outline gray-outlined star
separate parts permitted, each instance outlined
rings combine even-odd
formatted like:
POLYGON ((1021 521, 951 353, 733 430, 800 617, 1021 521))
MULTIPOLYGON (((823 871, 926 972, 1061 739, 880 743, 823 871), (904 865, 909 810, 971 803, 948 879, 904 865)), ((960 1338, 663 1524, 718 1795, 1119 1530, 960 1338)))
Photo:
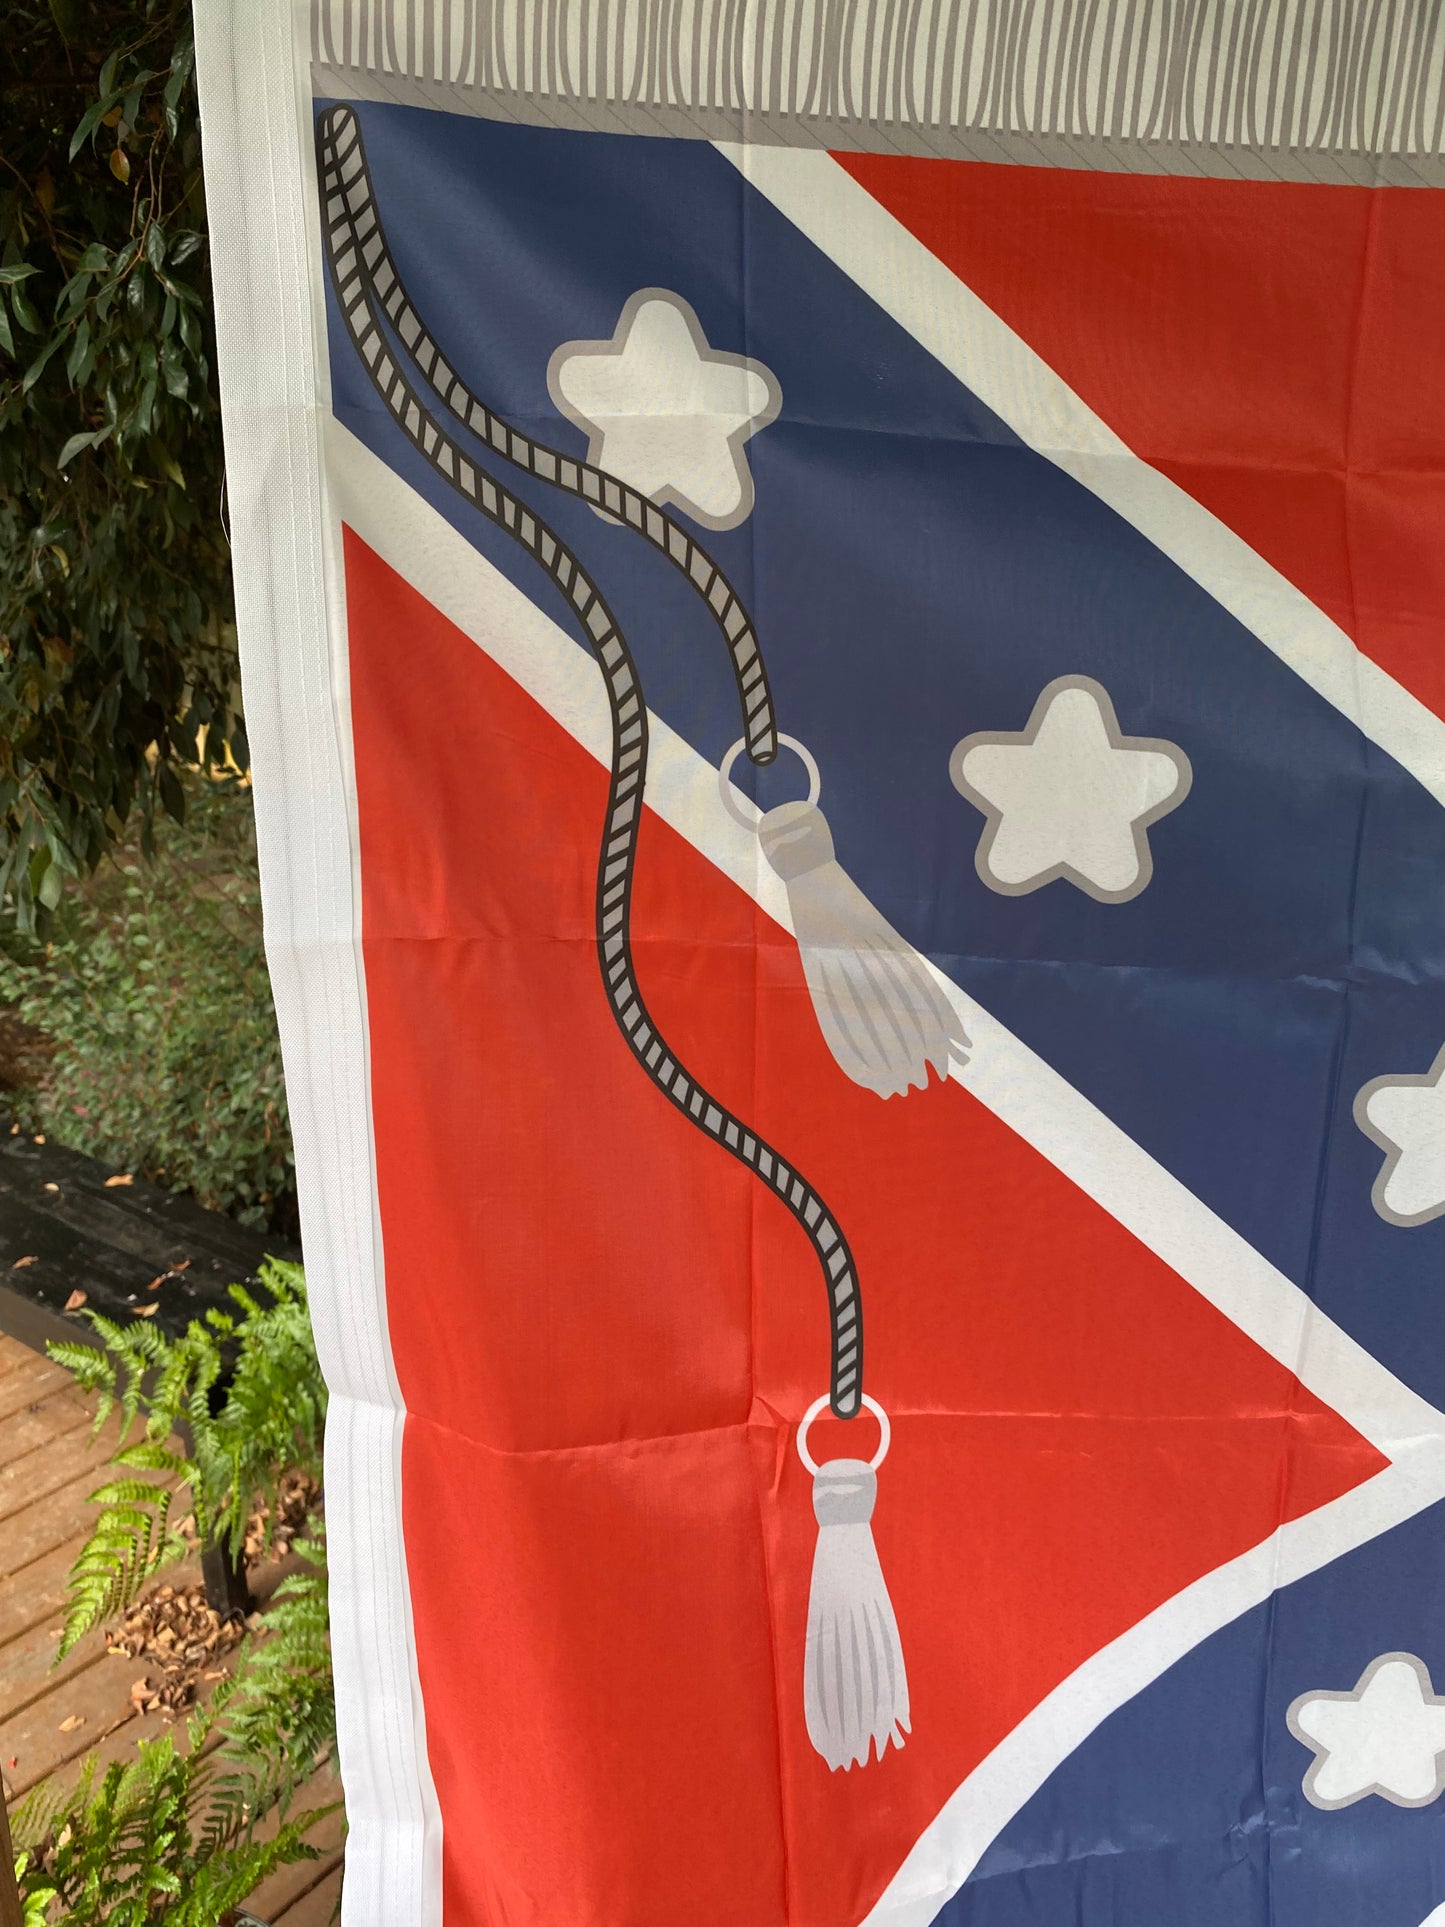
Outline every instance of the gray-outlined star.
POLYGON ((744 444, 777 416, 782 400, 779 382, 760 361, 711 348, 692 308, 681 296, 662 288, 647 288, 629 297, 611 340, 576 340, 559 346, 548 363, 548 388, 557 407, 588 436, 588 461, 629 483, 660 506, 674 504, 707 528, 737 527, 752 510, 753 484, 744 444))
POLYGON ((1423 1807, 1434 1803, 1445 1789, 1445 1700, 1435 1695, 1426 1665, 1413 1654, 1395 1652, 1374 1659, 1350 1692, 1315 1691, 1298 1697, 1287 1711, 1290 1731, 1316 1755, 1303 1781, 1303 1791, 1314 1806, 1329 1810, 1346 1807, 1373 1794, 1401 1807, 1423 1807))
POLYGON ((1021 896, 1062 877, 1100 902, 1119 903, 1140 894, 1153 874, 1147 828, 1183 803, 1192 782, 1192 767, 1182 749, 1166 740, 1122 735, 1108 692, 1090 677, 1064 675, 1041 692, 1025 729, 1017 732, 976 731, 954 748, 949 767, 954 786, 987 817, 975 857, 980 880, 1000 894, 1021 896))
POLYGON ((1365 1084, 1357 1094, 1352 1112, 1360 1129, 1386 1154, 1371 1193, 1375 1211, 1389 1222, 1405 1227, 1418 1226, 1445 1214, 1445 1051, 1443 1047, 1427 1073, 1382 1075, 1365 1084))

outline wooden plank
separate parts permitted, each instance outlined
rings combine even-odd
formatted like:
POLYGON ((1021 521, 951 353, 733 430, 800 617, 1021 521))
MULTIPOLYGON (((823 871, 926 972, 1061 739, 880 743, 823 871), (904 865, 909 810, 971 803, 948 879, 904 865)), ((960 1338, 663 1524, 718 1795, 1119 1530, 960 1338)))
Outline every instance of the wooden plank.
POLYGON ((0 1537, 0 1580, 19 1576, 25 1569, 70 1540, 79 1532, 88 1533, 98 1512, 88 1501, 100 1481, 92 1468, 9 1516, 0 1537))
MULTIPOLYGON (((64 1621, 63 1605, 38 1624, 0 1646, 0 1720, 18 1712, 45 1693, 58 1689, 93 1661, 107 1654, 102 1628, 85 1637, 57 1667, 55 1660, 64 1621)), ((169 1584, 180 1589, 200 1582, 199 1560, 190 1560, 156 1575, 152 1585, 169 1584)), ((118 1656, 111 1663, 119 1667, 129 1664, 134 1670, 129 1677, 138 1677, 145 1664, 140 1660, 125 1660, 118 1656)))
MULTIPOLYGON (((0 1421, 0 1453, 9 1468, 29 1455, 77 1432, 85 1432, 94 1413, 70 1389, 64 1389, 27 1406, 0 1421)), ((16 1471, 16 1485, 23 1490, 25 1475, 16 1471)))
MULTIPOLYGON (((168 1730, 172 1733, 179 1751, 186 1751, 187 1726, 185 1720, 168 1721, 157 1712, 139 1717, 132 1717, 112 1728, 104 1737, 57 1768, 37 1786, 30 1787, 20 1799, 12 1797, 11 1810, 22 1822, 26 1817, 26 1810, 34 1800, 43 1800, 48 1804, 53 1797, 73 1791, 87 1765, 92 1767, 94 1784, 98 1785, 110 1765, 117 1762, 127 1764, 134 1759, 136 1749, 143 1741, 155 1738, 168 1730)), ((11 1782, 8 1759, 0 1763, 4 1767, 7 1787, 11 1782)), ((214 1740, 206 1750, 212 1750, 214 1740)))
POLYGON ((145 1669, 139 1660, 129 1670, 121 1661, 101 1655, 68 1679, 57 1691, 44 1695, 0 1723, 0 1762, 14 1794, 22 1794, 134 1717, 129 1698, 131 1681, 145 1669), (66 1732, 63 1725, 74 1717, 81 1722, 66 1732))
POLYGON ((84 1411, 86 1407, 80 1394, 72 1389, 72 1380, 62 1367, 37 1354, 30 1354, 0 1377, 0 1421, 37 1403, 53 1393, 62 1393, 69 1397, 84 1411))
POLYGON ((227 1306, 231 1282, 251 1282, 265 1254, 294 1259, 300 1255, 285 1239, 247 1228, 180 1195, 168 1193, 137 1178, 125 1185, 108 1186, 109 1168, 54 1143, 38 1144, 24 1133, 0 1137, 0 1282, 57 1316, 76 1285, 87 1291, 91 1308, 123 1321, 142 1303, 158 1302, 160 1326, 175 1335, 210 1306, 227 1306), (163 1275, 166 1281, 154 1300, 146 1292, 152 1280, 163 1275), (35 1263, 14 1271, 15 1258, 34 1257, 35 1263))
MULTIPOLYGON (((23 1419, 39 1420, 43 1407, 0 1424, 0 1515, 1 1522, 84 1474, 91 1473, 93 1486, 102 1482, 99 1474, 120 1442, 120 1420, 114 1414, 98 1435, 83 1419, 31 1446, 24 1443, 23 1419)), ((73 1401, 45 1401, 45 1406, 56 1404, 55 1420, 63 1425, 73 1408, 73 1401)))
MULTIPOLYGON (((45 1354, 49 1345, 56 1342, 70 1342, 97 1349, 102 1348, 99 1336, 74 1313, 67 1314, 61 1309, 51 1309, 29 1294, 13 1288, 6 1280, 19 1281, 27 1277, 30 1267, 18 1273, 0 1271, 0 1333, 32 1353, 45 1354)), ((61 1308, 72 1293, 68 1290, 56 1301, 61 1308)))
MULTIPOLYGON (((245 1905, 263 1921, 274 1922, 288 1907, 301 1898, 340 1861, 345 1834, 344 1815, 339 1810, 328 1815, 307 1837, 308 1843, 321 1851, 321 1860, 302 1861, 277 1869, 256 1891, 245 1905)), ((301 1789, 291 1807, 289 1818, 337 1802, 342 1797, 339 1776, 329 1766, 318 1773, 301 1789)), ((277 1823, 273 1815, 258 1830, 258 1837, 274 1837, 277 1823)))
POLYGON ((13 1576, 0 1579, 0 1648, 38 1625, 56 1623, 64 1617, 68 1574, 85 1543, 85 1531, 77 1531, 65 1543, 13 1576))
POLYGON ((99 1629, 84 1639, 57 1666, 56 1657, 62 1631, 61 1615, 57 1613, 50 1622, 33 1628, 18 1639, 0 1648, 0 1721, 18 1713, 44 1695, 60 1691, 91 1663, 107 1655, 103 1635, 99 1629))
POLYGON ((339 1862, 323 1873, 318 1883, 283 1910, 271 1916, 272 1927, 328 1927, 336 1919, 340 1903, 343 1875, 343 1864, 339 1862))

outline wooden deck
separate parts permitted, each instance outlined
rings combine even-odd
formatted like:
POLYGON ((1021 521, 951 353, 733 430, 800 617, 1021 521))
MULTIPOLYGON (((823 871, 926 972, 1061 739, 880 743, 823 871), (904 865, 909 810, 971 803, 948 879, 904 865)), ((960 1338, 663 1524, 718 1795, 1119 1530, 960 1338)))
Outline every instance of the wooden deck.
MULTIPOLYGON (((114 1439, 114 1426, 92 1436, 93 1404, 75 1391, 66 1373, 11 1337, 0 1336, 0 1764, 7 1801, 12 1803, 43 1783, 73 1785, 87 1756, 100 1768, 131 1755, 137 1742, 167 1730, 161 1713, 137 1715, 130 1699, 130 1686, 145 1662, 110 1656, 98 1631, 81 1643, 58 1668, 54 1664, 64 1613, 66 1576, 83 1543, 91 1514, 87 1497, 99 1482, 114 1439)), ((279 1927, 326 1927, 340 1891, 341 1827, 338 1814, 314 1836, 323 1858, 280 1870, 250 1903, 257 1915, 279 1927)), ((324 1806, 339 1798, 334 1773, 324 1772, 309 1784, 301 1799, 306 1806, 324 1806)), ((167 1578, 193 1584, 200 1571, 182 1568, 167 1578)))

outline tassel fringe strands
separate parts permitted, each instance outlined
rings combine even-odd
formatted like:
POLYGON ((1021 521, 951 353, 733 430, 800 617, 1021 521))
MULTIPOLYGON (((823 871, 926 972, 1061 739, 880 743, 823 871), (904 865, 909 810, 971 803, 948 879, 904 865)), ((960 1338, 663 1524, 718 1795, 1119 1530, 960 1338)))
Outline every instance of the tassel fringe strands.
POLYGON ((1438 0, 312 0, 312 58, 332 74, 331 92, 389 98, 427 98, 458 111, 659 133, 997 158, 1135 170, 1410 184, 1445 182, 1445 22, 1438 0))

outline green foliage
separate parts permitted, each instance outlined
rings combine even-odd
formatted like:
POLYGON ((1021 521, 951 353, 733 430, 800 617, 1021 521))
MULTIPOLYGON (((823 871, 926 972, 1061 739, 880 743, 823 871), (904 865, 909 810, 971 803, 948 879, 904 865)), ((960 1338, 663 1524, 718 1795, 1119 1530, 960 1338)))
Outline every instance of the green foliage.
POLYGON ((189 1722, 186 1747, 178 1749, 170 1733, 140 1744, 134 1762, 111 1764, 98 1785, 89 1766, 74 1793, 62 1801, 29 1803, 16 1816, 16 1833, 36 1849, 20 1873, 28 1923, 43 1921, 47 1909, 58 1899, 68 1927, 217 1927, 279 1866, 317 1856, 304 1837, 328 1810, 311 1811, 293 1820, 284 1819, 268 1840, 257 1837, 263 1810, 215 1797, 219 1757, 207 1747, 224 1704, 219 1700, 189 1722))
POLYGON ((267 1608, 265 1639, 248 1645, 227 1703, 217 1796, 256 1812, 277 1805, 284 1812, 296 1787, 334 1745, 336 1725, 324 1528, 316 1521, 311 1536, 294 1547, 306 1564, 279 1586, 267 1608))
POLYGON ((157 805, 179 820, 185 803, 176 768, 199 760, 247 762, 235 687, 228 559, 220 512, 222 469, 189 0, 7 0, 0 48, 0 462, 0 910, 27 931, 61 900, 65 878, 87 874, 138 808, 148 849, 157 805))
POLYGON ((42 1870, 37 1868, 34 1877, 30 1876, 31 1855, 21 1853, 13 1862, 16 1884, 21 1894, 22 1908, 21 1927, 45 1927, 52 1903, 59 1897, 56 1889, 45 1884, 42 1870))
POLYGON ((189 1504, 202 1544, 223 1541, 239 1556, 250 1514, 258 1502, 277 1512, 281 1477, 296 1468, 320 1483, 326 1393, 316 1360, 301 1268, 269 1260, 260 1274, 271 1302, 263 1305, 238 1285, 231 1288, 240 1316, 212 1310, 175 1340, 145 1320, 121 1326, 97 1314, 84 1313, 104 1344, 100 1350, 75 1343, 53 1344, 50 1355, 71 1370, 82 1390, 99 1395, 98 1427, 114 1409, 123 1415, 127 1438, 138 1416, 145 1420, 141 1438, 118 1449, 112 1463, 125 1474, 93 1495, 103 1510, 70 1576, 71 1596, 60 1651, 62 1657, 88 1630, 132 1604, 148 1578, 186 1550, 172 1522, 174 1506, 164 1479, 175 1478, 189 1488, 189 1504), (177 1454, 172 1438, 183 1431, 189 1449, 177 1454), (216 1397, 228 1364, 231 1372, 223 1402, 216 1397))
POLYGON ((133 840, 84 887, 68 896, 54 917, 48 943, 11 941, 9 957, 0 954, 0 998, 49 1036, 57 1049, 36 1091, 21 1095, 14 1108, 24 1124, 57 1141, 176 1189, 188 1189, 207 1206, 286 1232, 294 1214, 294 1172, 280 1052, 264 952, 249 789, 190 777, 187 827, 171 831, 153 862, 143 862, 133 840))
MULTIPOLYGON (((237 1673, 190 1722, 184 1747, 167 1735, 141 1744, 131 1765, 112 1765, 98 1783, 90 1772, 75 1793, 52 1798, 42 1787, 15 1815, 16 1838, 31 1851, 16 1864, 29 1927, 60 1917, 71 1927, 219 1927, 277 1866, 316 1856, 306 1836, 334 1807, 291 1813, 294 1792, 335 1743, 335 1712, 329 1637, 324 1531, 314 1519, 311 1537, 295 1546, 306 1564, 276 1590, 261 1628, 248 1636, 237 1673)), ((106 1350, 66 1344, 51 1351, 99 1401, 102 1418, 113 1411, 145 1427, 140 1444, 120 1447, 112 1461, 121 1472, 176 1471, 188 1481, 201 1531, 223 1534, 237 1551, 253 1502, 276 1507, 283 1474, 296 1467, 319 1478, 324 1397, 307 1318, 303 1276, 298 1268, 271 1263, 263 1274, 270 1302, 263 1306, 237 1287, 238 1317, 214 1313, 173 1342, 143 1320, 124 1327, 93 1317, 106 1350), (191 1453, 178 1457, 167 1441, 181 1428, 191 1437, 191 1453), (225 1401, 213 1412, 228 1363, 232 1371, 225 1401)), ((100 1526, 72 1577, 72 1611, 63 1652, 82 1627, 127 1605, 157 1561, 178 1550, 159 1493, 144 1478, 113 1480, 100 1526)))

